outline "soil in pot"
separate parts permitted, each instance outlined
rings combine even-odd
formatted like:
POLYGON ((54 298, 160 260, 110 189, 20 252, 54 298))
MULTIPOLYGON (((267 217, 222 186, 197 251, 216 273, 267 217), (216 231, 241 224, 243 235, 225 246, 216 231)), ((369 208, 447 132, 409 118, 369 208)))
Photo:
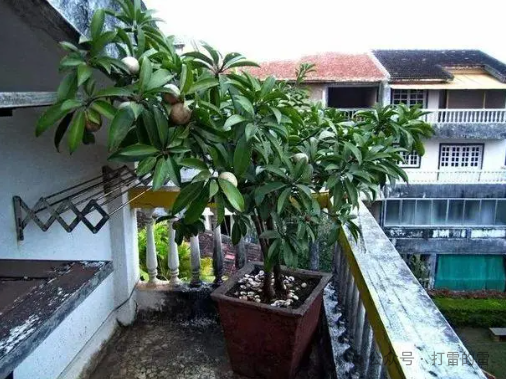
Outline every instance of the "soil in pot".
MULTIPOLYGON (((257 266, 254 271, 241 277, 232 289, 227 292, 226 296, 237 298, 248 301, 259 303, 269 304, 274 307, 289 308, 295 309, 304 303, 304 302, 318 284, 319 279, 308 278, 300 279, 295 276, 282 274, 284 288, 286 288, 286 290, 276 294, 275 298, 268 300, 262 292, 265 272, 257 266)), ((272 281, 274 286, 274 277, 272 281)))

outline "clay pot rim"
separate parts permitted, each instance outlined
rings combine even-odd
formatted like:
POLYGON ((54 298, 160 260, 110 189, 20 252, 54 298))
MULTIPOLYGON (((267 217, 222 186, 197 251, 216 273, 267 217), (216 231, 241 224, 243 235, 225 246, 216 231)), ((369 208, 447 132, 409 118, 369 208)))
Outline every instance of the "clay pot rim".
POLYGON ((244 267, 235 273, 223 284, 211 293, 212 299, 217 302, 224 301, 233 303, 237 306, 258 309, 291 317, 301 317, 307 312, 313 302, 322 292, 331 279, 332 275, 328 273, 299 269, 291 269, 285 266, 281 266, 282 273, 301 278, 315 279, 319 279, 319 283, 305 300, 304 303, 297 308, 286 308, 274 307, 268 304, 252 302, 233 297, 227 296, 226 293, 230 291, 240 278, 247 274, 253 272, 256 268, 263 269, 263 262, 248 262, 244 267))

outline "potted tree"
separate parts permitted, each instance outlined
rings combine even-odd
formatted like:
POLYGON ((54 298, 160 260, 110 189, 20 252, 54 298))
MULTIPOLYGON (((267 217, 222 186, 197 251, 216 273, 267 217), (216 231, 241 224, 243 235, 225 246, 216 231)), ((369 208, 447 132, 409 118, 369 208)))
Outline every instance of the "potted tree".
POLYGON ((407 179, 404 172, 396 165, 402 160, 401 152, 414 150, 423 155, 421 138, 431 136, 431 127, 419 119, 422 111, 402 106, 379 108, 361 112, 351 121, 337 110, 311 103, 301 85, 305 76, 313 67, 309 64, 300 66, 296 83, 277 81, 271 77, 261 80, 238 68, 257 65, 237 53, 223 55, 205 43, 198 51, 179 54, 174 49, 172 37, 166 37, 156 26, 151 12, 142 9, 140 1, 118 0, 119 11, 99 10, 93 15, 89 38, 83 38, 77 43, 61 42, 68 55, 61 60, 60 70, 65 75, 57 91, 57 102, 42 115, 36 127, 37 136, 56 124, 55 143, 57 148, 66 134, 71 154, 82 144, 92 143, 105 118, 109 121, 107 138, 111 161, 136 162, 138 176, 151 175, 155 191, 170 180, 181 188, 172 208, 172 214, 185 213, 174 226, 179 242, 203 229, 202 213, 211 201, 217 208, 217 223, 223 222, 225 208, 234 213, 233 242, 237 243, 251 228, 257 232, 263 255, 263 264, 247 265, 212 295, 218 302, 233 369, 248 376, 292 377, 318 323, 322 290, 328 280, 327 276, 311 272, 284 268, 283 264, 295 268, 299 257, 317 237, 317 228, 322 217, 332 217, 335 225, 328 238, 330 245, 336 241, 339 228, 346 225, 357 237, 359 233, 352 211, 358 206, 360 194, 375 198, 381 185, 398 178, 407 179), (182 168, 191 168, 199 172, 190 182, 180 182, 182 168), (120 21, 113 30, 104 30, 105 17, 112 17, 120 21), (101 72, 113 84, 104 86, 97 81, 96 72, 101 72))

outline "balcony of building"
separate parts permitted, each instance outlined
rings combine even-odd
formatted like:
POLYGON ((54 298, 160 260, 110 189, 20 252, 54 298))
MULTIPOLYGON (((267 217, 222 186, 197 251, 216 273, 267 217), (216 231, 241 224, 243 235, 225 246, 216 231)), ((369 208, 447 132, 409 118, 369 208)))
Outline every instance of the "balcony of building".
MULTIPOLYGON (((363 236, 356 241, 346 230, 342 230, 339 241, 334 247, 333 280, 325 290, 321 325, 311 351, 296 378, 332 377, 337 378, 485 378, 482 371, 411 272, 366 207, 362 205, 357 215, 363 236), (451 366, 439 363, 439 358, 452 352, 458 352, 462 364, 451 366)), ((153 232, 153 221, 147 223, 147 255, 149 281, 137 285, 138 320, 133 326, 125 330, 107 349, 104 357, 91 378, 145 377, 150 378, 175 377, 183 378, 192 377, 233 378, 221 329, 218 324, 216 309, 208 297, 215 284, 202 282, 200 264, 202 255, 213 255, 214 283, 218 283, 231 273, 223 268, 227 262, 232 267, 240 267, 251 257, 243 243, 230 250, 221 235, 221 226, 215 224, 212 209, 205 211, 207 233, 213 236, 212 248, 205 248, 197 236, 190 240, 192 277, 186 282, 180 281, 178 255, 174 253, 175 245, 171 219, 168 223, 169 233, 169 280, 165 282, 156 278, 158 270, 153 232)), ((129 195, 134 199, 130 206, 139 208, 151 218, 154 210, 170 207, 174 194, 148 192, 141 196, 142 189, 137 189, 129 195)))
POLYGON ((502 184, 506 183, 506 169, 495 170, 467 169, 443 169, 430 171, 414 169, 406 169, 410 184, 438 183, 443 184, 456 184, 460 183, 479 184, 502 184))

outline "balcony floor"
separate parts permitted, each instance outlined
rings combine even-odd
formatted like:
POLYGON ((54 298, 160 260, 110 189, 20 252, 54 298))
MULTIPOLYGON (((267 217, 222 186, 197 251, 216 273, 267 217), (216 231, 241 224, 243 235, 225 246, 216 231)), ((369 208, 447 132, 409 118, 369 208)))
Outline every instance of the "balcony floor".
MULTIPOLYGON (((205 318, 192 321, 179 321, 169 320, 166 315, 162 314, 139 320, 130 327, 122 328, 119 334, 107 345, 103 358, 90 378, 95 379, 156 379, 160 378, 193 379, 238 379, 243 377, 234 374, 231 369, 226 352, 225 343, 220 325, 215 320, 205 318)), ((296 379, 315 378, 321 377, 316 364, 316 347, 299 373, 296 379)))

